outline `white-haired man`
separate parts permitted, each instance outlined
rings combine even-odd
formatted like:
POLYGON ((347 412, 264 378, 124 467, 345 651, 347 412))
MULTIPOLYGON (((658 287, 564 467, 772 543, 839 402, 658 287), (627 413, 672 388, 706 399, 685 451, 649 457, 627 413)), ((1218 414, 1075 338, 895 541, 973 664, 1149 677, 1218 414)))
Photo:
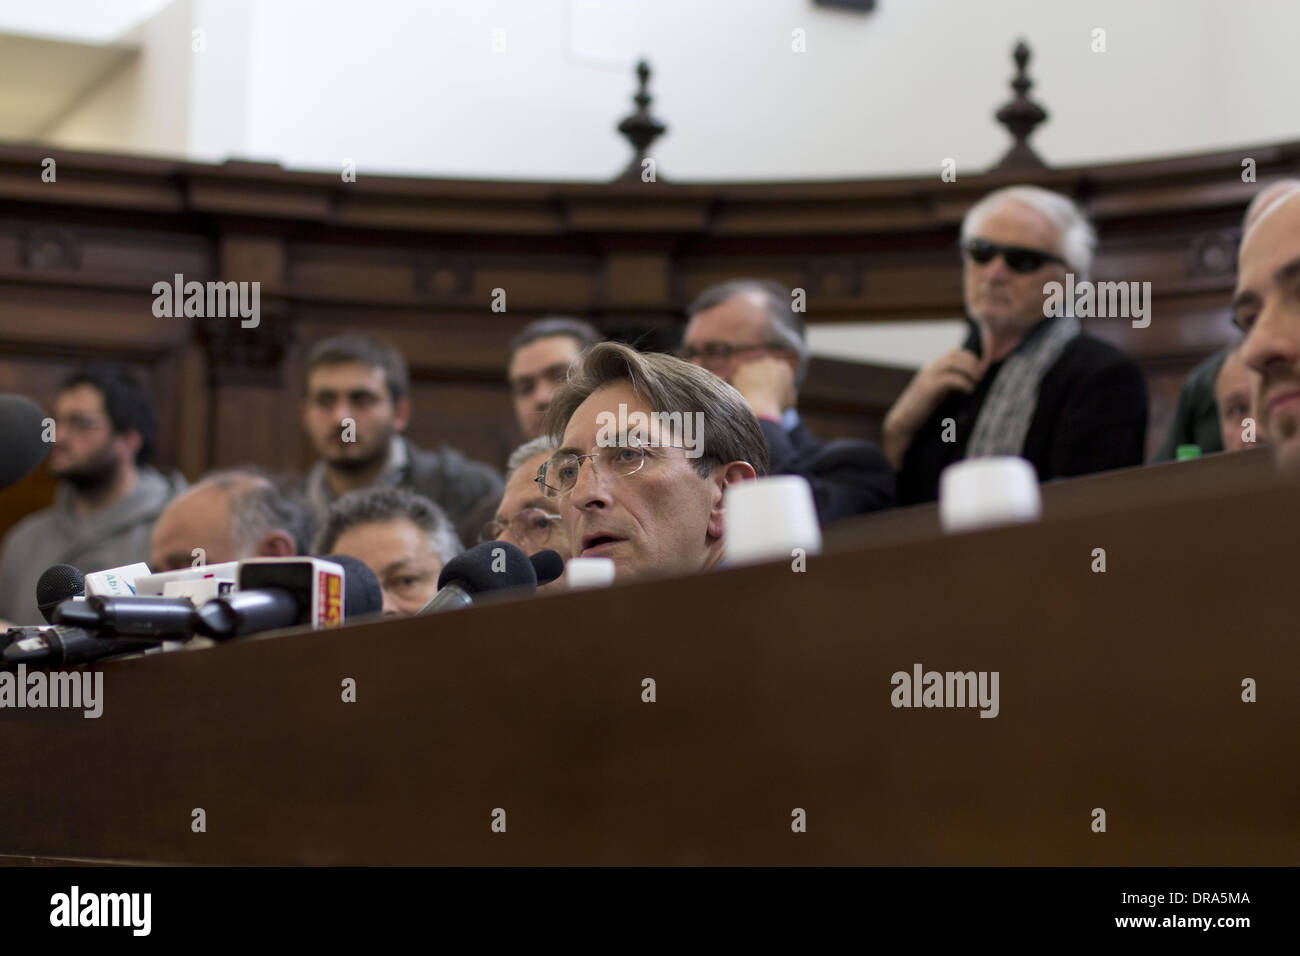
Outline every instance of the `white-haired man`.
MULTIPOLYGON (((516 545, 529 554, 548 549, 557 551, 566 561, 574 555, 555 500, 547 496, 536 480, 541 466, 552 458, 559 445, 552 437, 543 435, 522 445, 511 454, 507 463, 505 491, 494 516, 480 532, 479 541, 503 540, 516 545)), ((568 586, 563 576, 539 587, 539 591, 561 591, 568 586)))
POLYGON ((1077 282, 1088 277, 1096 236, 1078 206, 1063 196, 1036 187, 1014 186, 991 193, 970 209, 963 221, 964 295, 970 327, 966 342, 920 369, 885 417, 882 443, 886 455, 899 473, 898 499, 903 505, 936 499, 940 471, 950 463, 968 457, 1020 455, 1034 464, 1040 481, 1142 464, 1148 411, 1146 385, 1137 366, 1112 345, 1081 332, 1077 318, 1045 309, 1048 282, 1064 283, 1068 271, 1077 282))

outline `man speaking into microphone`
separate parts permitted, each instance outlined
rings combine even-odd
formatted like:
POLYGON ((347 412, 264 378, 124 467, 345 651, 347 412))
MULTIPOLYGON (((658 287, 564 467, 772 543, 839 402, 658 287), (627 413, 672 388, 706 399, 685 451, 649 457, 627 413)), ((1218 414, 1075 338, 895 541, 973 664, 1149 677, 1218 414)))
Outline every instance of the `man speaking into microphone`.
POLYGON ((558 445, 536 479, 561 516, 573 557, 607 557, 614 561, 616 580, 695 573, 715 567, 723 560, 725 524, 722 496, 727 486, 767 474, 769 452, 759 422, 739 392, 709 371, 669 355, 638 352, 622 344, 606 342, 590 348, 571 371, 569 382, 552 397, 542 428, 558 445))

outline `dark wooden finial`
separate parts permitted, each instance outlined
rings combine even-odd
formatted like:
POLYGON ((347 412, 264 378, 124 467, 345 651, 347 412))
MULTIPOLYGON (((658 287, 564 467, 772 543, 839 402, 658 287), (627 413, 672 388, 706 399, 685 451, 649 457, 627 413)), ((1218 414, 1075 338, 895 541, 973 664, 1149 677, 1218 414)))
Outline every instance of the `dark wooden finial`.
MULTIPOLYGON (((648 83, 651 73, 650 65, 644 60, 637 63, 636 71, 639 81, 638 91, 634 97, 637 109, 618 124, 617 130, 628 139, 634 150, 633 160, 621 175, 619 179, 641 179, 642 163, 651 144, 667 130, 666 126, 650 114, 649 109, 652 99, 648 91, 648 83)), ((656 170, 656 180, 662 178, 656 170)))
POLYGON ((1031 52, 1027 44, 1021 39, 1012 53, 1017 67, 1016 75, 1010 84, 1015 92, 1014 98, 995 113, 997 120, 1009 130, 1015 142, 995 168, 999 170, 1016 169, 1043 169, 1046 165, 1027 144, 1027 139, 1036 127, 1047 119, 1048 115, 1042 107, 1028 98, 1028 92, 1033 84, 1026 71, 1031 52))

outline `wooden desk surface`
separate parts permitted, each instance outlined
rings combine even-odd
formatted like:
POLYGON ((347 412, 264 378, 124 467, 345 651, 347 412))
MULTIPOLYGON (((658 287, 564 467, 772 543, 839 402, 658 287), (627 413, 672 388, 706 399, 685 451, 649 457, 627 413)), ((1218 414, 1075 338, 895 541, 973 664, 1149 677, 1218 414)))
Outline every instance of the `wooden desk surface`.
POLYGON ((839 551, 812 559, 802 574, 782 563, 490 606, 444 615, 242 642, 105 666, 105 711, 98 721, 67 711, 0 710, 0 854, 133 861, 262 864, 1283 864, 1300 863, 1300 643, 1296 639, 1300 486, 1275 482, 1206 499, 1147 502, 990 531, 839 551), (1000 716, 981 719, 975 709, 893 708, 891 676, 918 663, 927 670, 998 671, 1000 716), (1242 679, 1258 681, 1258 703, 1242 703, 1242 679), (357 703, 341 703, 340 684, 356 679, 357 703), (191 810, 206 810, 207 832, 191 832, 191 810), (807 833, 791 832, 793 809, 807 811, 807 833), (1106 548, 1107 572, 1090 571, 1096 547, 1106 548), (642 702, 642 680, 656 680, 657 702, 642 702), (1106 810, 1106 833, 1092 832, 1093 808, 1106 810), (491 831, 493 809, 506 810, 506 833, 491 831))

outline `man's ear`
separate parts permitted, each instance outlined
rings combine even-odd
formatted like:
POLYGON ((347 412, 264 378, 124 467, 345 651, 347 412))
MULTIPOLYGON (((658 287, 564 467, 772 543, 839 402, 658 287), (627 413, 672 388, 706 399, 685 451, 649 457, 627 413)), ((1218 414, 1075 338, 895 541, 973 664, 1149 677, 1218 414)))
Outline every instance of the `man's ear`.
POLYGON ((708 527, 709 536, 714 539, 721 538, 724 532, 723 509, 723 493, 728 485, 743 481, 754 480, 757 476, 756 471, 750 463, 743 461, 733 461, 714 470, 714 492, 708 527))
POLYGON ((143 441, 138 431, 130 429, 113 436, 114 442, 121 442, 120 446, 124 451, 128 462, 135 463, 143 441))
POLYGON ((406 396, 396 402, 394 406, 394 417, 393 422, 395 431, 400 432, 404 431, 408 424, 411 416, 412 404, 409 396, 406 396))
POLYGON ((264 537, 257 550, 256 557, 287 557, 294 556, 297 552, 292 536, 283 530, 276 530, 264 537))

